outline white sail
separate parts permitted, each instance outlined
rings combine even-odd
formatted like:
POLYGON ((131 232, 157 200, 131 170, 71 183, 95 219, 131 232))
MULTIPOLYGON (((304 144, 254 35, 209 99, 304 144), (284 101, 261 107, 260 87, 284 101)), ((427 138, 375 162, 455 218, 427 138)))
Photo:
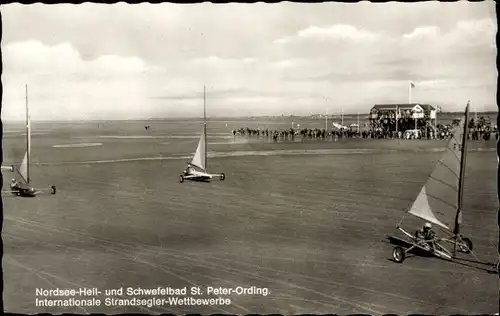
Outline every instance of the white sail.
POLYGON ((460 210, 461 183, 463 163, 462 159, 466 160, 462 152, 466 150, 464 139, 465 128, 468 115, 468 105, 466 112, 459 124, 455 129, 443 155, 413 204, 409 213, 450 231, 454 231, 457 225, 461 224, 461 212, 457 215, 460 210))
POLYGON ((30 173, 29 168, 30 162, 31 140, 31 127, 29 110, 28 103, 28 89, 26 84, 25 90, 26 96, 25 94, 26 102, 26 152, 22 162, 21 165, 18 170, 20 175, 25 183, 29 184, 30 180, 30 173))
POLYGON ((29 178, 28 161, 28 152, 26 152, 26 153, 23 160, 21 165, 18 171, 19 171, 19 173, 25 182, 27 183, 29 182, 29 178))
POLYGON ((340 129, 348 129, 348 127, 342 125, 335 122, 332 122, 332 124, 335 128, 340 129))
POLYGON ((199 141, 197 149, 193 158, 191 164, 203 170, 206 170, 205 162, 206 148, 205 137, 204 133, 202 133, 199 141))

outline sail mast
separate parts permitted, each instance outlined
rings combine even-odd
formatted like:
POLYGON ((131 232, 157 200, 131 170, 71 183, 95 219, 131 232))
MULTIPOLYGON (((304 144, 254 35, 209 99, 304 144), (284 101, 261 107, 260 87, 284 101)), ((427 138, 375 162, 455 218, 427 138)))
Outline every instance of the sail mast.
POLYGON ((326 108, 325 110, 325 130, 327 133, 328 129, 328 112, 326 108))
POLYGON ((27 178, 26 180, 29 185, 30 182, 30 132, 30 121, 29 117, 28 96, 28 88, 26 83, 25 88, 25 92, 26 112, 26 136, 27 156, 27 178))
POLYGON ((462 144, 461 149, 462 149, 461 153, 460 174, 458 196, 458 207, 456 216, 455 221, 455 225, 453 233, 456 235, 459 234, 460 229, 461 217, 461 213, 463 201, 463 196, 464 182, 466 161, 467 147, 468 128, 469 122, 469 113, 470 101, 468 101, 465 112, 465 120, 463 130, 462 144))
POLYGON ((204 84, 204 136, 205 146, 204 155, 205 153, 204 162, 206 170, 208 168, 207 163, 207 131, 206 112, 206 87, 204 84))

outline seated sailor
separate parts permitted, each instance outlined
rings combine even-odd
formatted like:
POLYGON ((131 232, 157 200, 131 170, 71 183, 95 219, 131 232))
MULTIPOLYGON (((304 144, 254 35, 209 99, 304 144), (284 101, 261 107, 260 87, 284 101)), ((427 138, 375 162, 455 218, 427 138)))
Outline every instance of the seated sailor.
POLYGON ((191 165, 188 165, 185 171, 184 170, 185 175, 189 175, 193 173, 193 167, 192 169, 191 165))
POLYGON ((430 242, 426 243, 432 248, 434 248, 434 240, 436 236, 435 232, 431 229, 433 227, 432 226, 429 222, 425 223, 422 229, 417 231, 415 237, 423 239, 430 242))
POLYGON ((17 189, 17 185, 18 185, 17 181, 13 178, 10 185, 10 189, 13 190, 17 189))

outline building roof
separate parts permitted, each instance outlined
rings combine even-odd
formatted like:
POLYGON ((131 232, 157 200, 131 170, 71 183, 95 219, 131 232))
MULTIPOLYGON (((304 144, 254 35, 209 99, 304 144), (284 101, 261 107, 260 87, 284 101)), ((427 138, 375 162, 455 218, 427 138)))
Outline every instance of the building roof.
POLYGON ((435 107, 429 104, 413 103, 403 103, 401 104, 375 104, 372 108, 372 110, 376 109, 377 110, 396 110, 396 107, 399 107, 400 110, 408 110, 413 108, 417 105, 421 107, 424 111, 429 112, 432 110, 435 110, 435 107))

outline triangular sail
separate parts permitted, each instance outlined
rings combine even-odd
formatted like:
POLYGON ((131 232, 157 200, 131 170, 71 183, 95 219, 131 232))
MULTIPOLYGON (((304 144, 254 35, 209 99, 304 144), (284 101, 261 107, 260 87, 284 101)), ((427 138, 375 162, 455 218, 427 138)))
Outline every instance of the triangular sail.
POLYGON ((30 172, 29 168, 30 164, 31 144, 31 127, 29 110, 28 103, 28 88, 26 84, 25 89, 26 112, 26 152, 20 167, 18 170, 24 182, 28 184, 30 183, 30 172))
POLYGON ((461 198, 463 183, 463 167, 465 160, 466 146, 466 136, 469 104, 467 106, 466 111, 459 124, 455 129, 443 155, 410 209, 409 213, 450 231, 455 232, 461 222, 461 198))
POLYGON ((206 144, 207 146, 206 124, 206 89, 204 85, 204 125, 202 133, 199 140, 197 149, 193 158, 190 164, 204 171, 206 171, 207 163, 207 155, 206 149, 207 151, 206 144))
POLYGON ((29 177, 28 158, 28 152, 26 152, 26 153, 23 160, 21 165, 18 171, 19 171, 19 173, 25 183, 29 183, 29 177))
POLYGON ((205 136, 203 132, 200 138, 197 149, 193 158, 191 164, 203 170, 205 170, 206 169, 205 160, 206 149, 205 136))

